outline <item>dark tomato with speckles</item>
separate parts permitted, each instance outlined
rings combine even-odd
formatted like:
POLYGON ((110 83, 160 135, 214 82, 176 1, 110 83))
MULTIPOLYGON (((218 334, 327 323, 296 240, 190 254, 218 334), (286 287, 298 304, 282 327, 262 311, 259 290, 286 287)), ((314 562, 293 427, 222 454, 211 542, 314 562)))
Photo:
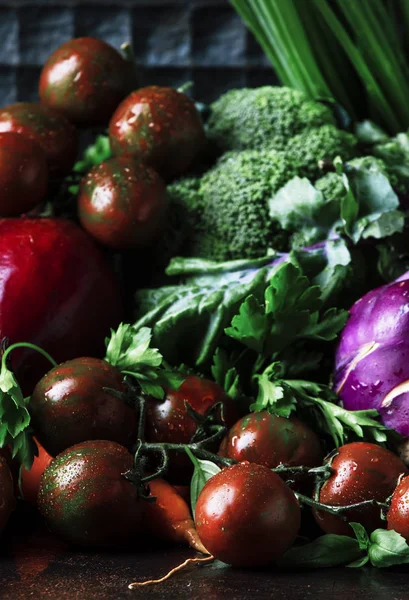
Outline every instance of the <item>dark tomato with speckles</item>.
POLYGON ((0 134, 0 217, 17 216, 32 209, 42 201, 47 190, 48 172, 46 158, 44 152, 35 142, 16 133, 6 132, 0 134))
POLYGON ((406 476, 400 481, 395 490, 391 499, 390 507, 387 513, 387 526, 389 530, 395 530, 400 534, 409 542, 409 476, 406 476))
POLYGON ((42 477, 38 497, 38 507, 51 531, 72 543, 87 546, 102 547, 119 546, 133 539, 140 532, 143 515, 143 504, 138 498, 136 487, 122 475, 133 467, 133 458, 127 449, 113 441, 86 441, 69 448, 55 458, 46 469, 42 477))
MULTIPOLYGON (((197 425, 186 409, 185 402, 189 404, 198 414, 205 415, 215 404, 223 403, 223 415, 226 426, 230 427, 237 419, 237 413, 233 402, 219 385, 212 381, 195 376, 188 376, 177 391, 168 390, 163 401, 152 398, 148 400, 146 418, 146 440, 153 442, 188 443, 196 432, 197 425)), ((171 452, 168 479, 174 483, 181 485, 189 483, 192 472, 192 466, 190 460, 184 452, 171 452)), ((221 413, 218 420, 222 423, 221 413)), ((209 450, 217 450, 217 447, 209 450)))
POLYGON ((186 172, 205 147, 205 134, 200 116, 192 100, 182 93, 174 89, 165 87, 151 86, 132 92, 119 106, 112 117, 109 127, 109 133, 112 150, 115 155, 122 154, 131 154, 155 169, 166 179, 172 179, 186 172))
POLYGON ((120 393, 126 393, 126 388, 122 375, 118 369, 101 359, 85 357, 71 360, 61 364, 49 371, 37 384, 31 397, 29 407, 33 426, 40 443, 54 456, 71 446, 83 441, 101 439, 115 441, 129 447, 135 441, 137 424, 136 411, 123 400, 103 389, 110 388, 120 393))
POLYGON ((319 438, 310 428, 295 417, 285 418, 270 414, 266 411, 250 413, 241 419, 231 428, 220 447, 219 454, 238 461, 247 461, 273 468, 281 464, 288 466, 306 466, 313 467, 322 464, 323 454, 319 438))
POLYGON ((114 249, 143 248, 152 244, 164 229, 167 210, 167 196, 165 183, 153 169, 138 163, 131 157, 121 156, 112 158, 94 167, 82 180, 78 200, 78 211, 82 226, 99 242, 114 249))
POLYGON ((299 505, 294 494, 281 478, 264 466, 251 463, 240 463, 231 467, 224 469, 208 480, 198 497, 195 514, 196 529, 203 544, 214 557, 232 566, 245 567, 264 566, 281 557, 292 545, 300 528, 301 516, 299 505))
POLYGON ((0 532, 2 531, 15 507, 15 499, 13 478, 6 459, 2 456, 0 456, 0 532))
POLYGON ((21 134, 38 144, 44 152, 47 160, 50 176, 56 178, 66 176, 71 170, 76 158, 78 141, 76 129, 62 114, 50 107, 38 103, 20 102, 0 109, 0 132, 12 132, 21 134))
MULTIPOLYGON (((393 493, 400 475, 407 473, 407 469, 401 460, 394 454, 381 446, 364 442, 354 442, 343 446, 338 449, 338 453, 333 459, 331 465, 333 473, 320 489, 319 496, 320 502, 330 505, 343 506, 357 503, 372 499, 383 502, 393 493)), ((384 523, 381 518, 380 508, 375 506, 368 506, 344 513, 348 521, 361 523, 369 533, 379 527, 384 527, 384 523)), ((338 517, 322 511, 314 513, 317 523, 325 532, 343 535, 353 535, 353 531, 347 522, 338 517)))
POLYGON ((70 40, 60 46, 49 58, 45 64, 41 73, 39 85, 39 93, 41 102, 60 111, 71 121, 76 124, 86 125, 107 124, 114 111, 123 98, 136 87, 136 80, 133 66, 115 49, 104 41, 88 37, 83 37, 70 40))

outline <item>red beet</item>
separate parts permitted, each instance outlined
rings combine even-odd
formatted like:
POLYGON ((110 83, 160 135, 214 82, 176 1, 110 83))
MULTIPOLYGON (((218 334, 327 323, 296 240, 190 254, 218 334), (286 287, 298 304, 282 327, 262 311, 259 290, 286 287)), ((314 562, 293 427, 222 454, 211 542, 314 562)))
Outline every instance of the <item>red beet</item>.
MULTIPOLYGON (((121 295, 116 281, 99 251, 85 233, 73 223, 64 220, 43 218, 45 219, 0 219, 0 338, 6 336, 12 343, 25 341, 39 345, 46 350, 59 362, 86 355, 91 356, 102 355, 104 348, 104 338, 109 332, 109 328, 116 326, 122 316, 121 295)), ((39 354, 28 351, 14 350, 13 363, 20 381, 28 391, 50 367, 39 354)))

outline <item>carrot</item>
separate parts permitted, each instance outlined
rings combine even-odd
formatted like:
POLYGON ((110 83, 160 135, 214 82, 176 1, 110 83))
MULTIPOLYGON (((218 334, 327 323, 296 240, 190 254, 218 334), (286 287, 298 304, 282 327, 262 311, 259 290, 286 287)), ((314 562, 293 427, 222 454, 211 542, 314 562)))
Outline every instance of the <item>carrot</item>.
POLYGON ((188 505, 175 488, 167 482, 161 479, 155 479, 149 482, 150 492, 151 496, 156 497, 156 502, 146 502, 146 524, 148 529, 153 535, 162 539, 172 541, 178 543, 187 543, 194 549, 205 554, 209 554, 201 542, 196 530, 188 505))
POLYGON ((21 490, 23 498, 30 503, 35 506, 37 505, 37 496, 40 484, 41 476, 53 458, 38 441, 35 437, 34 440, 38 448, 38 456, 35 457, 33 464, 30 470, 26 470, 23 466, 21 477, 21 490))

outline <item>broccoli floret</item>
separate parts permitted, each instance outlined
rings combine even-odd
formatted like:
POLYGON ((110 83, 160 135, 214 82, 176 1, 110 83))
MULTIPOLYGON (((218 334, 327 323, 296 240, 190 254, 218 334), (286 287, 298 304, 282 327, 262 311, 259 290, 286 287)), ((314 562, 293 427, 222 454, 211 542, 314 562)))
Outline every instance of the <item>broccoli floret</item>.
POLYGON ((191 255, 221 260, 240 258, 250 258, 264 255, 268 248, 284 249, 289 235, 283 232, 277 223, 272 221, 269 215, 268 201, 285 182, 296 174, 291 165, 287 162, 285 154, 271 150, 267 151, 248 150, 241 152, 226 153, 213 168, 204 175, 201 181, 200 192, 203 198, 202 211, 199 226, 192 232, 191 255))
POLYGON ((266 86, 254 89, 230 90, 211 105, 211 114, 208 124, 208 134, 210 138, 222 151, 231 150, 256 149, 266 145, 280 151, 285 148, 290 138, 304 130, 328 124, 335 124, 331 110, 323 104, 310 100, 303 92, 284 87, 266 86))
POLYGON ((200 189, 201 181, 200 177, 185 177, 171 183, 167 187, 168 196, 171 201, 183 202, 190 211, 198 213, 200 215, 202 210, 203 198, 200 189))
POLYGON ((345 161, 346 161, 358 155, 357 140, 354 135, 338 129, 332 125, 325 125, 321 127, 305 131, 297 135, 290 139, 286 148, 286 152, 288 159, 293 165, 298 174, 313 180, 317 179, 322 173, 319 163, 323 160, 327 160, 331 161, 339 155, 345 161))

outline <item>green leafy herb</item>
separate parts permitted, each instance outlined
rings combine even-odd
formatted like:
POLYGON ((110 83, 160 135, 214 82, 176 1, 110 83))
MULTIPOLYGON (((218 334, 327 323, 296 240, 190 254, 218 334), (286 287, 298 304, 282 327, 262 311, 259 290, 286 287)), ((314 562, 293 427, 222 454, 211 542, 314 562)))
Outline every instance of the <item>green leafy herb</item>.
POLYGON ((144 393, 151 395, 159 399, 164 397, 164 388, 169 387, 177 390, 184 378, 180 372, 170 369, 164 364, 162 356, 158 349, 150 347, 152 334, 150 329, 146 327, 138 329, 131 325, 121 323, 116 331, 111 330, 111 337, 106 339, 106 353, 105 360, 125 374, 130 376, 136 380, 144 393))
POLYGON ((195 516, 195 511, 197 500, 201 491, 208 480, 222 470, 218 466, 210 461, 196 458, 189 448, 185 448, 194 466, 194 472, 191 480, 190 491, 192 515, 195 516))
POLYGON ((36 446, 32 437, 32 432, 30 428, 30 416, 28 410, 28 404, 29 398, 24 398, 20 387, 14 375, 6 365, 6 361, 2 360, 0 374, 0 447, 10 446, 12 457, 17 459, 19 463, 28 469, 31 467, 36 451, 36 446))
POLYGON ((359 568, 370 562, 374 567, 383 568, 409 563, 409 546, 400 534, 392 530, 377 529, 369 536, 362 525, 358 523, 350 522, 356 538, 331 534, 324 535, 303 546, 293 548, 287 552, 279 562, 280 566, 312 568, 322 568, 340 565, 347 565, 348 567, 359 568))
POLYGON ((233 400, 238 400, 242 395, 239 382, 239 375, 232 359, 224 349, 218 348, 215 352, 213 358, 213 364, 211 368, 211 373, 214 379, 225 391, 233 400))
POLYGON ((298 339, 303 338, 322 340, 329 340, 334 339, 345 323, 348 314, 343 310, 331 309, 321 316, 319 311, 322 307, 321 292, 319 286, 311 286, 308 278, 302 275, 299 268, 290 263, 285 263, 278 268, 264 294, 264 305, 251 295, 240 306, 238 314, 233 317, 231 327, 226 328, 225 333, 242 344, 262 355, 270 357, 286 348, 298 339))
POLYGON ((357 540, 351 537, 332 534, 326 534, 303 546, 295 547, 286 552, 282 558, 278 561, 278 566, 287 567, 294 567, 314 569, 345 565, 353 561, 359 560, 362 556, 362 550, 357 540))
MULTIPOLYGON (((83 154, 81 160, 76 163, 73 168, 74 174, 85 174, 94 166, 98 165, 102 162, 109 159, 112 155, 110 146, 109 137, 104 135, 98 135, 94 143, 87 147, 83 154)), ((69 188, 69 190, 72 194, 77 195, 79 191, 79 184, 72 184, 69 188)), ((68 177, 68 182, 74 178, 68 177)))
POLYGON ((368 552, 370 561, 373 566, 382 568, 397 565, 409 563, 409 547, 405 540, 400 534, 393 530, 388 530, 376 529, 370 536, 370 544, 368 552))

